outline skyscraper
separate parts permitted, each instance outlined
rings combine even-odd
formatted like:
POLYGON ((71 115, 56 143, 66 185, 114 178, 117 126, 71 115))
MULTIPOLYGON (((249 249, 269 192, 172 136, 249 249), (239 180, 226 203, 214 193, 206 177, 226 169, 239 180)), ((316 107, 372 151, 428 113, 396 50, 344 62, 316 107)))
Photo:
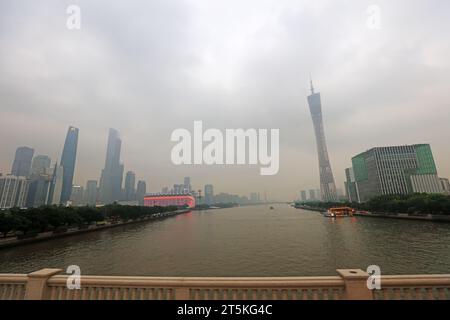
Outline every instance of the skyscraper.
POLYGON ((183 189, 182 193, 190 193, 192 191, 191 188, 190 177, 185 177, 184 180, 184 188, 183 186, 184 190, 183 189))
POLYGON ((62 155, 60 164, 63 169, 62 186, 60 203, 66 203, 70 199, 72 188, 76 157, 77 150, 78 138, 79 129, 71 126, 69 126, 65 141, 62 155))
POLYGON ((309 107, 311 114, 315 132, 319 165, 320 179, 321 199, 324 201, 336 201, 337 198, 335 182, 330 163, 327 149, 322 114, 322 109, 320 93, 315 93, 313 85, 311 80, 311 94, 308 98, 309 107))
POLYGON ((74 185, 72 188, 70 200, 71 200, 73 206, 80 206, 82 203, 83 205, 84 193, 84 189, 82 186, 78 186, 74 185))
POLYGON ((121 142, 118 131, 111 128, 109 130, 107 150, 104 169, 102 171, 100 183, 100 191, 101 203, 106 204, 112 203, 115 201, 120 200, 122 191, 122 186, 123 166, 120 162, 121 142))
POLYGON ((34 149, 27 147, 20 147, 16 149, 15 158, 12 166, 11 175, 16 176, 28 177, 30 174, 32 160, 34 152, 34 149))
POLYGON ((27 207, 39 207, 48 204, 50 187, 51 187, 52 175, 47 173, 41 173, 39 174, 33 174, 29 182, 29 186, 27 195, 26 204, 27 207))
POLYGON ((129 171, 126 173, 125 184, 125 200, 130 201, 135 199, 135 174, 133 171, 129 171))
POLYGON ((44 155, 38 155, 34 157, 32 161, 31 172, 34 175, 45 174, 49 174, 50 164, 51 166, 51 160, 48 156, 44 155))
POLYGON ((136 197, 138 201, 139 205, 143 206, 144 204, 144 197, 146 193, 146 182, 142 180, 139 180, 137 184, 136 197))
POLYGON ((96 205, 97 199, 97 181, 95 180, 88 180, 86 185, 85 198, 85 203, 88 205, 92 206, 96 205))
POLYGON ((53 171, 52 180, 50 186, 49 194, 48 199, 48 204, 56 204, 56 205, 60 204, 63 181, 63 170, 62 166, 61 166, 56 163, 53 169, 53 171))
POLYGON ((354 171, 353 168, 346 168, 345 171, 346 178, 345 185, 347 200, 350 202, 359 202, 358 192, 356 184, 354 171))
POLYGON ((10 175, 2 176, 0 173, 0 209, 18 207, 24 207, 26 202, 26 198, 28 191, 29 181, 25 177, 21 176, 16 176, 10 175))
POLYGON ((207 186, 206 184, 204 188, 205 200, 205 204, 210 205, 212 205, 214 201, 214 194, 213 185, 209 184, 207 186))

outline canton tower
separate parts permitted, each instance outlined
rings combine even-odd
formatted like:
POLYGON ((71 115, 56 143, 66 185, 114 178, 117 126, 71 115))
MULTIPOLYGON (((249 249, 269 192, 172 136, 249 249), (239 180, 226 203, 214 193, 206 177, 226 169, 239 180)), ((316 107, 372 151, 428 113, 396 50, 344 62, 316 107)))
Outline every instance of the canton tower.
POLYGON ((327 148, 323 123, 322 114, 321 98, 320 93, 315 93, 312 81, 311 79, 311 94, 308 98, 309 107, 311 114, 315 132, 318 156, 320 176, 320 186, 322 198, 323 201, 337 201, 337 196, 335 182, 330 163, 327 148))

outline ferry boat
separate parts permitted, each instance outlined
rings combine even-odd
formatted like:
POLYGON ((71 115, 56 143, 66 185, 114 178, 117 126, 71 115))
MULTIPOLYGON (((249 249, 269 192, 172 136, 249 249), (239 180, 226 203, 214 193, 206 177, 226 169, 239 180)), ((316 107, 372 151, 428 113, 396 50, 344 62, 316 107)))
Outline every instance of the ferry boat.
POLYGON ((336 218, 347 217, 351 217, 354 215, 355 211, 355 209, 348 207, 335 207, 337 208, 332 208, 328 209, 325 213, 324 211, 323 214, 325 217, 336 218))

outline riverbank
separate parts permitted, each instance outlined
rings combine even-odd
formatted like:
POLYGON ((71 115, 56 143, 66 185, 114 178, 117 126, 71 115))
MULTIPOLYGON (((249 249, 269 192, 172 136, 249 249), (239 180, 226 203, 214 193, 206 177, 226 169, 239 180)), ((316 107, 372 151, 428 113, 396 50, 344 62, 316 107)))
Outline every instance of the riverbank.
POLYGON ((103 230, 137 223, 150 221, 163 219, 169 217, 189 212, 192 210, 177 210, 177 211, 161 213, 155 214, 150 216, 127 221, 115 222, 108 222, 103 225, 90 225, 83 228, 71 228, 64 232, 58 232, 56 233, 52 231, 40 233, 36 235, 29 238, 24 239, 12 238, 0 239, 0 249, 13 247, 27 244, 45 241, 91 232, 103 230))
MULTIPOLYGON (((378 218, 401 219, 406 220, 418 220, 422 221, 443 222, 450 223, 450 215, 444 215, 422 214, 418 214, 396 213, 391 213, 369 212, 362 212, 358 211, 353 215, 356 216, 378 218)), ((324 209, 315 207, 303 206, 295 206, 295 208, 300 209, 317 212, 322 212, 326 210, 324 209)))

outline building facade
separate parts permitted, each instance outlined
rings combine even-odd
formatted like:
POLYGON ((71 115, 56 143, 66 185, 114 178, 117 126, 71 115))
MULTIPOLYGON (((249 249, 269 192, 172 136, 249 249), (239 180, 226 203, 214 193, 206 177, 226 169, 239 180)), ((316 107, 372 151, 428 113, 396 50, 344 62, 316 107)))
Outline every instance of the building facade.
POLYGON ((95 206, 97 202, 98 189, 97 188, 97 180, 88 180, 86 184, 85 195, 85 201, 84 199, 85 204, 89 205, 90 206, 95 206))
POLYGON ((137 200, 139 205, 142 206, 144 205, 144 197, 146 193, 146 182, 143 180, 139 180, 137 184, 136 195, 136 200, 137 200))
POLYGON ((359 202, 358 190, 357 189, 354 171, 352 167, 350 168, 345 169, 345 177, 346 175, 345 187, 346 197, 349 202, 359 202))
POLYGON ((337 198, 335 182, 330 163, 327 147, 323 122, 321 98, 320 93, 315 93, 311 82, 311 95, 307 97, 312 119, 315 133, 318 156, 320 180, 320 184, 321 194, 320 198, 324 201, 336 201, 337 198))
POLYGON ((195 207, 195 199, 192 195, 188 194, 180 195, 162 195, 158 194, 156 195, 146 195, 144 198, 144 206, 150 206, 148 207, 159 206, 163 207, 170 206, 180 206, 178 207, 186 206, 190 208, 195 207))
POLYGON ((31 172, 32 175, 47 174, 49 174, 49 172, 51 164, 51 160, 48 156, 44 155, 38 155, 34 157, 32 161, 31 172))
POLYGON ((307 201, 307 192, 306 190, 302 190, 300 193, 300 200, 303 202, 307 201))
POLYGON ((121 144, 122 142, 116 129, 109 129, 107 149, 104 169, 102 171, 100 183, 100 199, 103 204, 109 204, 122 198, 122 190, 123 164, 120 163, 121 144))
POLYGON ((359 202, 366 201, 373 197, 381 195, 409 194, 414 193, 442 193, 436 167, 430 145, 426 144, 384 147, 379 147, 373 148, 352 158, 352 162, 359 202))
POLYGON ((27 177, 29 176, 31 172, 31 168, 32 160, 34 152, 34 149, 27 147, 19 147, 16 151, 14 160, 12 165, 11 174, 13 176, 17 176, 27 177))
POLYGON ((28 190, 27 194, 26 207, 30 208, 31 207, 39 207, 44 205, 49 204, 50 191, 51 187, 52 179, 52 175, 44 173, 39 174, 33 174, 30 179, 29 184, 28 190))
POLYGON ((204 194, 205 204, 208 205, 212 205, 214 202, 214 190, 213 185, 209 184, 204 186, 204 194))
POLYGON ((441 188, 442 186, 442 192, 447 195, 450 195, 450 184, 449 179, 445 178, 440 178, 441 188))
POLYGON ((4 209, 16 207, 20 208, 25 207, 26 203, 26 199, 28 192, 28 187, 29 183, 26 177, 21 176, 5 175, 7 176, 0 175, 0 209, 4 209))
POLYGON ((77 149, 79 129, 71 126, 68 129, 61 158, 60 166, 61 166, 63 171, 62 182, 61 196, 60 203, 65 204, 70 199, 72 188, 75 166, 77 149))
POLYGON ((135 200, 135 192, 136 194, 135 185, 135 174, 133 171, 129 171, 126 173, 125 184, 125 200, 130 201, 135 200))

